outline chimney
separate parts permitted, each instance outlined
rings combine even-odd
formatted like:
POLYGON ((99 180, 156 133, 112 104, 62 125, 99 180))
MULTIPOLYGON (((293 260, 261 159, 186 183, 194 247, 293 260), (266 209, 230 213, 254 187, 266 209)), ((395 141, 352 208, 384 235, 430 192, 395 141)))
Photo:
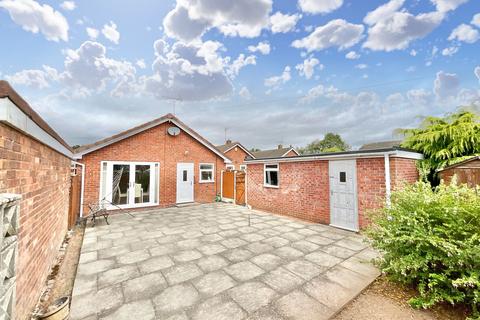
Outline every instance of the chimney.
POLYGON ((283 148, 283 145, 279 144, 278 147, 279 150, 283 148))
POLYGON ((227 141, 226 139, 226 144, 231 144, 232 142, 229 138, 227 141))

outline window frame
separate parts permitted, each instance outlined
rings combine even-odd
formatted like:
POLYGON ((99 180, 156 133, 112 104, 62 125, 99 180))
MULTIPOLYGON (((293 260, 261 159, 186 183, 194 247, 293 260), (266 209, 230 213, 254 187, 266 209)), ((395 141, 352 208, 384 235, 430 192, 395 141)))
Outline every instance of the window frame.
POLYGON ((231 164, 226 164, 226 170, 230 170, 234 171, 235 169, 235 165, 231 164))
POLYGON ((239 170, 246 171, 247 169, 247 165, 243 164, 239 166, 239 170))
POLYGON ((264 166, 264 170, 263 174, 264 180, 264 187, 269 188, 279 188, 280 184, 280 173, 279 175, 280 168, 279 163, 265 163, 264 166), (277 185, 267 184, 267 182, 266 175, 267 171, 276 171, 277 173, 277 185), (274 169, 272 168, 268 168, 266 167, 271 165, 274 165, 278 168, 274 169))
POLYGON ((199 163, 199 183, 214 183, 215 181, 215 167, 214 163, 199 163), (203 180, 202 177, 202 172, 204 172, 204 171, 213 173, 212 174, 212 179, 210 180, 203 180), (209 165, 213 168, 209 169, 202 169, 201 166, 203 165, 209 165))

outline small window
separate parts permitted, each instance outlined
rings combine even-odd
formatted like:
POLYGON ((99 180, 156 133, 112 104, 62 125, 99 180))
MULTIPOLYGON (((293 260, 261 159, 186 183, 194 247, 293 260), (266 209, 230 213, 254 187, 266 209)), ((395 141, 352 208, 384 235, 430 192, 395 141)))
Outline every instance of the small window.
POLYGON ((187 180, 188 171, 187 170, 183 170, 183 180, 185 183, 188 179, 187 180))
POLYGON ((266 164, 264 168, 264 176, 265 180, 264 181, 264 185, 267 187, 278 187, 279 185, 279 168, 278 164, 266 164))
POLYGON ((339 179, 341 183, 345 183, 346 181, 346 172, 340 172, 339 179))
POLYGON ((207 182, 214 182, 214 165, 212 164, 200 164, 200 182, 204 183, 207 182))
POLYGON ((235 170, 235 166, 230 164, 227 164, 226 167, 227 170, 235 170))
POLYGON ((246 171, 247 167, 246 165, 240 165, 240 170, 245 171, 246 171))

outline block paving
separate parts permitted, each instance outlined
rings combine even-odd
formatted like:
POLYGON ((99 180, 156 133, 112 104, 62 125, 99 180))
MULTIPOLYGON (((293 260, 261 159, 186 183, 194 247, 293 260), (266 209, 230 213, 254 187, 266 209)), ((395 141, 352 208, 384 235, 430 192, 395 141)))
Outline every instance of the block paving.
POLYGON ((204 320, 279 319, 329 319, 376 278, 380 273, 370 262, 378 255, 364 241, 361 235, 331 227, 297 220, 228 204, 217 203, 141 211, 129 214, 117 214, 110 217, 110 226, 102 223, 86 228, 73 293, 70 318, 75 320, 132 319, 183 319, 204 320))

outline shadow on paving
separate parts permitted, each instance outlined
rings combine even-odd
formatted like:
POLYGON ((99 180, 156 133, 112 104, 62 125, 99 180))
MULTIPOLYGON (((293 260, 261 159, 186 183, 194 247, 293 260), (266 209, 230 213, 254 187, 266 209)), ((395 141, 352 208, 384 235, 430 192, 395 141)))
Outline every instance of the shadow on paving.
POLYGON ((328 319, 372 282, 380 273, 369 263, 377 254, 365 244, 362 236, 327 226, 295 220, 228 204, 219 203, 180 208, 158 209, 133 213, 133 217, 125 214, 112 216, 110 225, 98 224, 95 228, 87 227, 74 287, 71 308, 71 319, 229 319, 328 319), (248 215, 253 212, 250 226, 248 226, 248 215))

